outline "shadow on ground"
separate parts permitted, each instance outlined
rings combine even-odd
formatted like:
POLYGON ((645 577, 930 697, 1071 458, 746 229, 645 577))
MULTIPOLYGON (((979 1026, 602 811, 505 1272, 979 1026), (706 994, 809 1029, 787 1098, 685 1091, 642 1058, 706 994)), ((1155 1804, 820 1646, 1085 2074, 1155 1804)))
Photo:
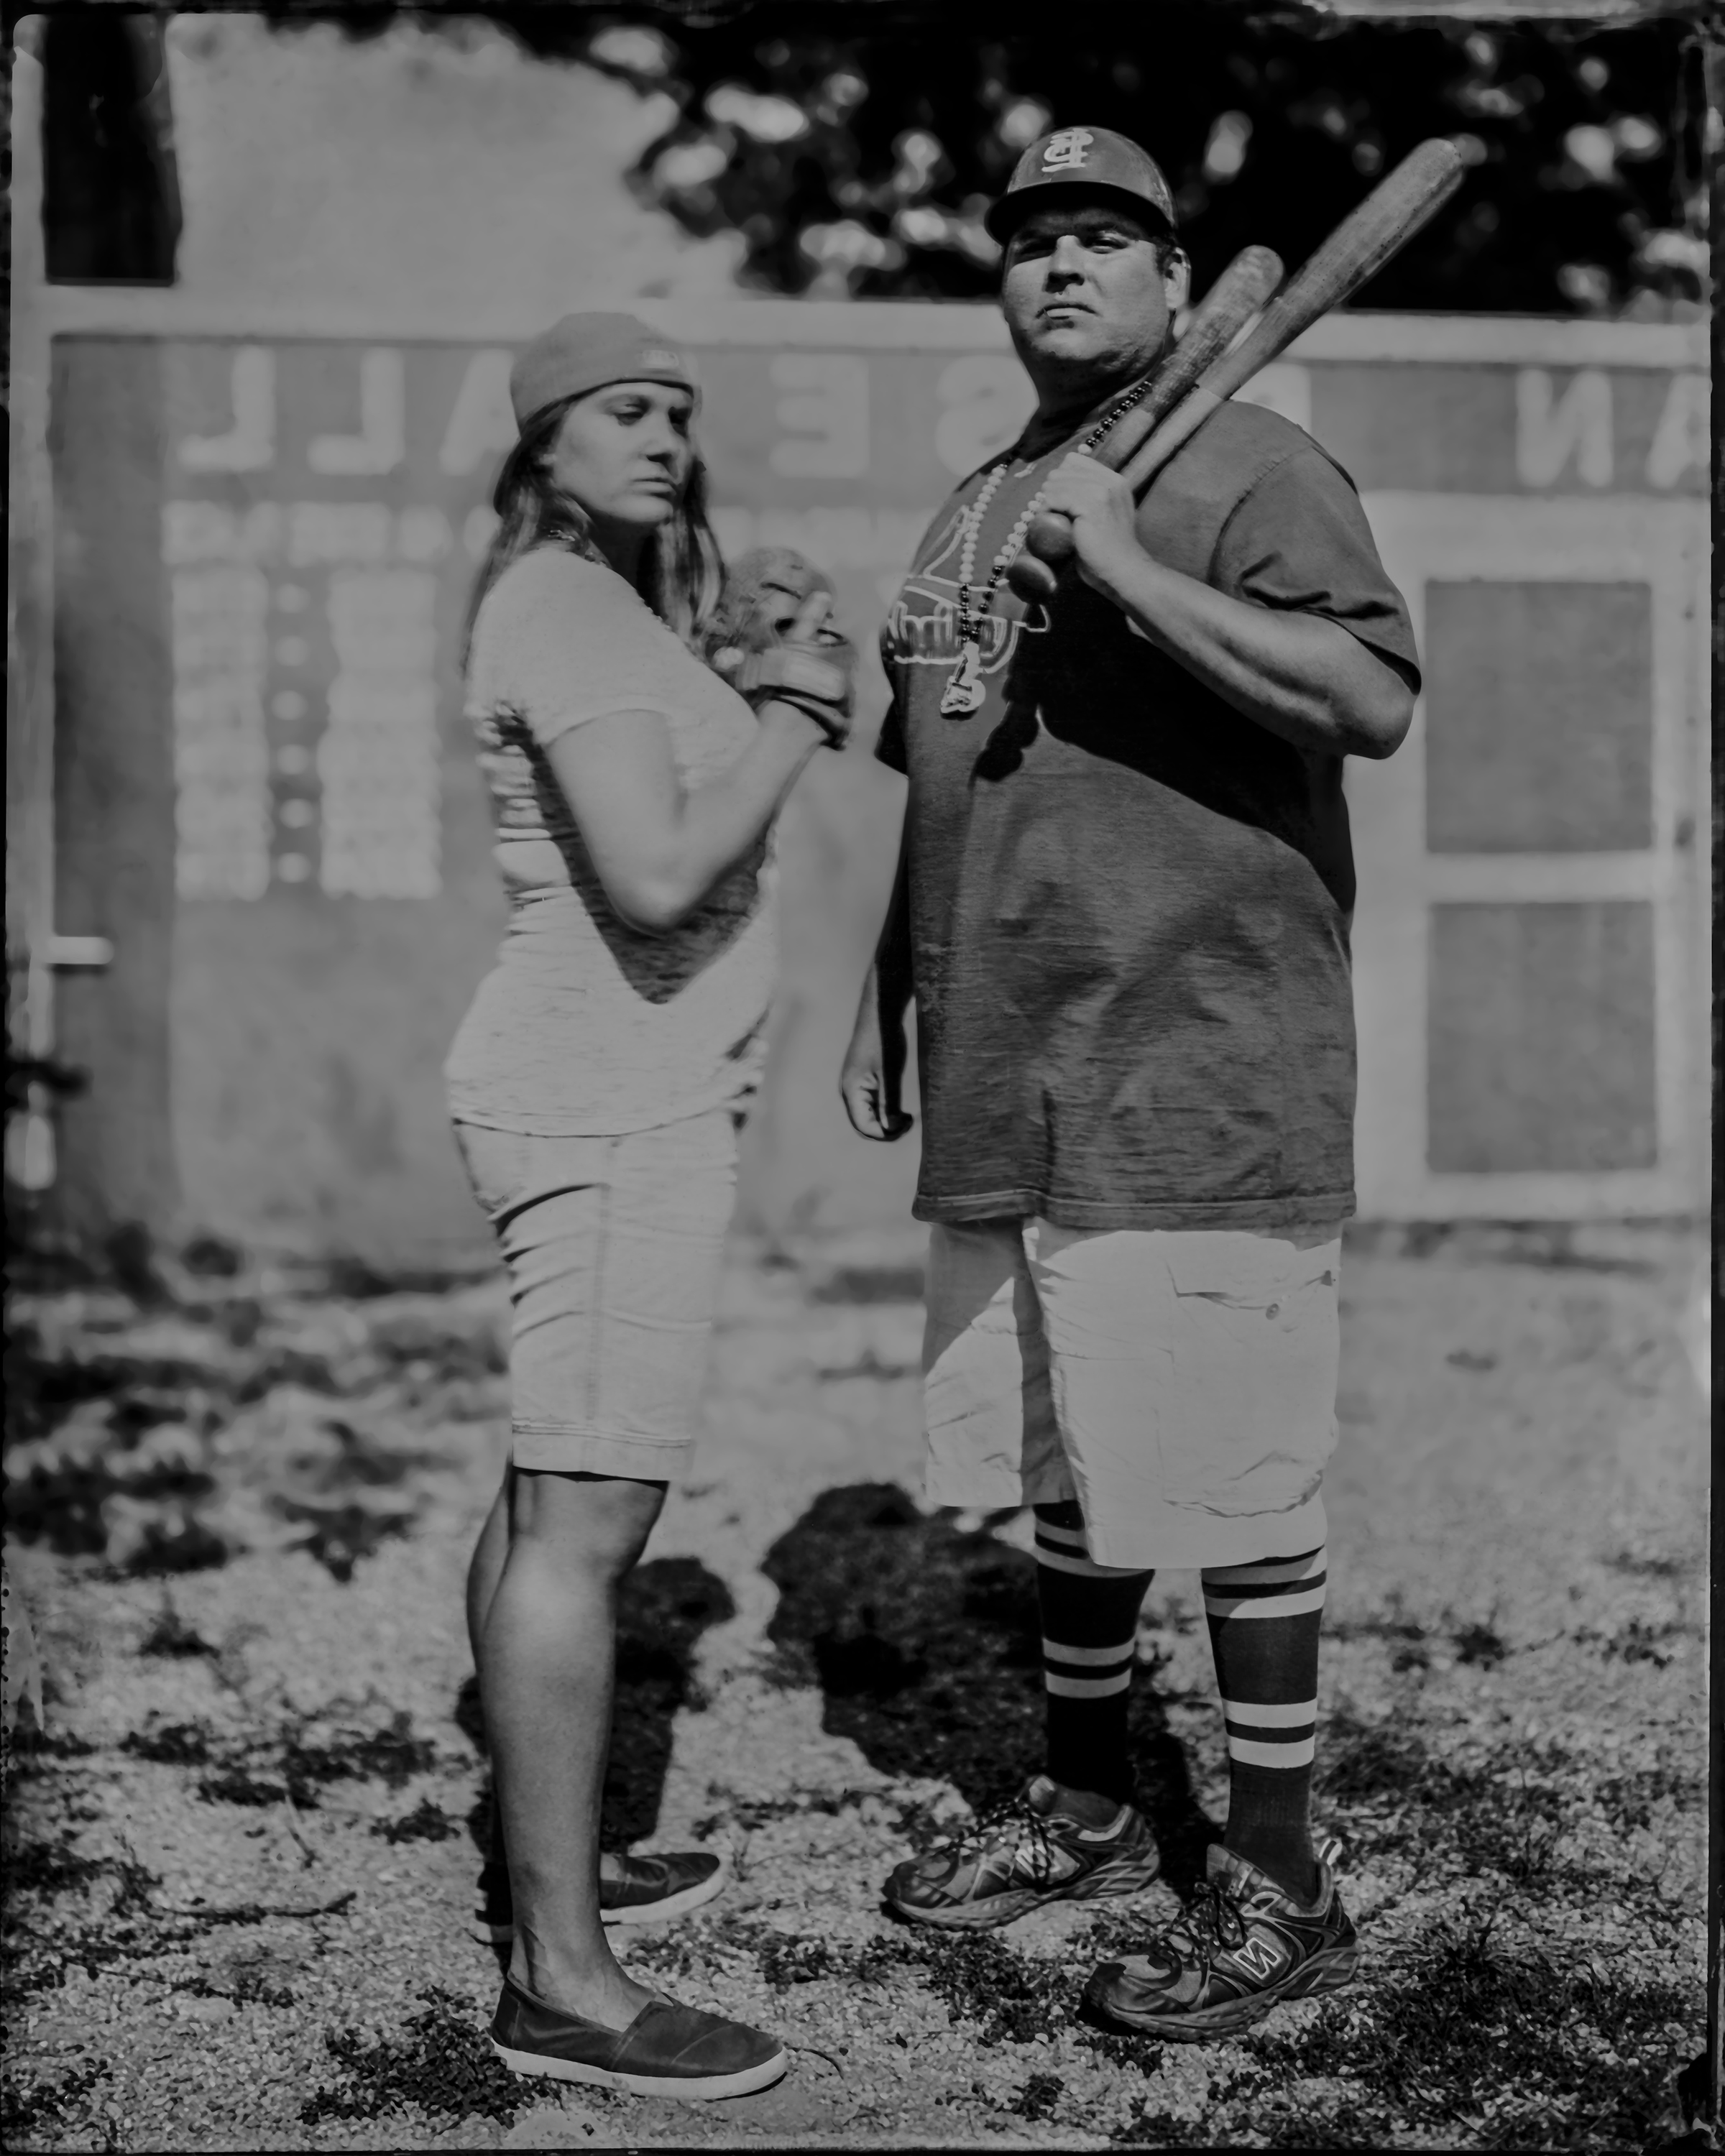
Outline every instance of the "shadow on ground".
MULTIPOLYGON (((782 1596, 769 1630, 784 1682, 818 1684, 824 1697, 824 1728, 853 1742, 882 1774, 948 1779, 977 1810, 1007 1798, 1043 1764, 1043 1704, 1034 1560, 982 1532, 964 1533, 947 1518, 924 1517, 901 1488, 868 1483, 827 1490, 771 1548, 762 1568, 782 1596)), ((1206 1845, 1220 1833, 1197 1804, 1183 1750, 1168 1727, 1164 1703, 1142 1668, 1134 1681, 1129 1728, 1140 1804, 1156 1834, 1168 1881, 1183 1896, 1202 1874, 1206 1845)))
MULTIPOLYGON (((603 1845, 619 1849, 652 1835, 657 1823, 672 1750, 674 1718, 680 1708, 696 1703, 694 1652, 703 1632, 735 1614, 733 1600, 723 1583, 696 1558, 680 1557, 652 1560, 638 1567, 623 1585, 619 1613, 616 1697, 601 1825, 603 1845)), ((482 1754, 486 1747, 476 1678, 470 1676, 459 1689, 454 1719, 482 1754)), ((482 1854, 489 1853, 491 1798, 489 1775, 467 1822, 472 1838, 482 1854)))

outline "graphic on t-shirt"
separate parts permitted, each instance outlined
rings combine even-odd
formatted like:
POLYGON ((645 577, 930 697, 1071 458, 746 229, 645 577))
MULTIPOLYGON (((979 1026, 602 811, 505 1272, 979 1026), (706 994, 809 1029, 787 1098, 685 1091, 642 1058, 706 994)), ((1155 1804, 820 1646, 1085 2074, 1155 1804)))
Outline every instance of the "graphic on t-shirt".
MULTIPOLYGON (((961 505, 934 538, 927 558, 912 569, 889 613, 882 634, 882 649, 888 663, 953 668, 962 657, 957 599, 966 507, 961 505)), ((978 672, 984 676, 999 673, 1009 664, 1021 634, 1040 634, 1048 632, 1050 619, 1040 603, 1032 603, 1027 610, 1004 587, 998 591, 987 614, 975 615, 988 580, 986 569, 972 584, 973 629, 978 648, 978 672)))

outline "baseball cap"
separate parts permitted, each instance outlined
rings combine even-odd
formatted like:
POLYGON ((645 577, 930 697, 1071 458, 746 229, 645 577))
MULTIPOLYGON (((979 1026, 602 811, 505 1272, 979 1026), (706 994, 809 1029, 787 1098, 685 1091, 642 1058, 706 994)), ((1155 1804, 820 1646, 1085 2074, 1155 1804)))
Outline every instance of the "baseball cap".
POLYGON ((1173 201, 1167 180, 1158 166, 1138 145, 1119 133, 1101 127, 1067 126, 1040 136, 1020 157, 1003 193, 983 215, 984 226, 992 237, 1003 244, 1027 213, 1043 205, 1053 188, 1077 185, 1127 198, 1139 212, 1148 207, 1172 235, 1177 231, 1173 201))
POLYGON ((655 381, 699 392, 685 359, 673 343, 637 318, 624 313, 570 313, 531 341, 517 356, 511 370, 510 389, 516 423, 521 428, 545 407, 620 381, 655 381))

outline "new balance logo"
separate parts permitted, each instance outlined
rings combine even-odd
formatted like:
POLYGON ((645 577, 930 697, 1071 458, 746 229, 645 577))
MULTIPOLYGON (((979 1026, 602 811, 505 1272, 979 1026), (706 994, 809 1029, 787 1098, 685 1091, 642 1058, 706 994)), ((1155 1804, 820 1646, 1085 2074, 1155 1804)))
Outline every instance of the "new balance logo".
POLYGON ((1279 1969, 1281 1957, 1274 1944, 1260 1938, 1254 1938, 1248 1940, 1235 1954, 1235 1962, 1257 1980, 1266 1980, 1279 1969))
POLYGON ((1045 173, 1060 170, 1081 168, 1086 164, 1087 148, 1095 138, 1092 132, 1086 129, 1076 127, 1060 131, 1050 137, 1043 151, 1042 169, 1045 173))

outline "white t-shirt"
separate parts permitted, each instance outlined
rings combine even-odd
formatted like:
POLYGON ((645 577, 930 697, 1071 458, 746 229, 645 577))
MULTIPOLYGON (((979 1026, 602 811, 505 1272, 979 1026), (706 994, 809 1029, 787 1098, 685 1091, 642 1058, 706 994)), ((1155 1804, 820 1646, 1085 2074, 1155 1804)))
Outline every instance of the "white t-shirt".
POLYGON ((738 1103, 758 1088, 776 963, 775 873, 769 837, 723 878, 691 916, 668 935, 647 935, 626 926, 610 906, 544 751, 566 732, 595 718, 630 711, 656 712, 667 722, 680 781, 690 790, 711 782, 750 745, 757 724, 748 705, 690 651, 620 575, 559 547, 541 547, 511 565, 480 604, 470 652, 466 704, 496 817, 496 856, 511 901, 511 919, 496 966, 481 984, 444 1065, 451 1111, 456 1121, 535 1135, 579 1136, 637 1132, 738 1103))

